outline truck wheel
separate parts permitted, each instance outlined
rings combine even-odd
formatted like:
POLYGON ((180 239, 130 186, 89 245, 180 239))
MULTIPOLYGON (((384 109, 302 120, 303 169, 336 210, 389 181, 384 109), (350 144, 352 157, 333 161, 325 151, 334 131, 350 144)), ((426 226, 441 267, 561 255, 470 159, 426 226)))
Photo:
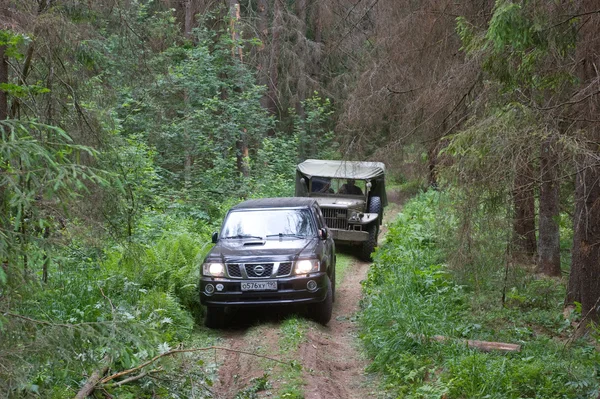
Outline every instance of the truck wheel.
POLYGON ((327 281, 329 282, 326 297, 324 301, 317 303, 311 305, 310 315, 314 320, 320 324, 325 325, 329 322, 331 318, 333 305, 332 300, 332 285, 331 281, 327 281))
POLYGON ((382 216, 382 205, 381 198, 378 196, 372 196, 369 202, 368 211, 370 213, 375 213, 379 214, 378 223, 381 224, 382 216))
POLYGON ((212 329, 217 329, 225 327, 225 309, 222 307, 212 307, 210 306, 206 308, 205 326, 212 329))
POLYGON ((368 236, 368 240, 363 243, 362 248, 361 259, 368 262, 373 260, 371 255, 377 245, 378 235, 379 229, 378 222, 372 222, 367 228, 368 236))

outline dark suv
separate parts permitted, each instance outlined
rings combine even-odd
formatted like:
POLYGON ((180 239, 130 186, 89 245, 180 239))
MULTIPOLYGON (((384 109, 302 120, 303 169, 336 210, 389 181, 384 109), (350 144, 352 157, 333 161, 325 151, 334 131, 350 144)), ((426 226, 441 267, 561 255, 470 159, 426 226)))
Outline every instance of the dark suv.
POLYGON ((307 304, 311 317, 321 324, 327 324, 331 318, 335 281, 335 245, 316 200, 309 198, 266 198, 246 201, 231 208, 225 217, 220 232, 213 234, 214 246, 204 259, 200 282, 200 302, 207 307, 205 324, 214 329, 224 325, 225 307, 307 304))

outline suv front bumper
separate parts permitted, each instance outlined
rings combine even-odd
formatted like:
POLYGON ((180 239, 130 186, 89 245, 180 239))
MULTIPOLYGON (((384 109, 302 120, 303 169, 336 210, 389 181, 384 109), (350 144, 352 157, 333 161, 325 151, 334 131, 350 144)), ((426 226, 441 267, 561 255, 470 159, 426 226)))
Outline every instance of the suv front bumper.
POLYGON ((284 277, 273 279, 252 279, 248 280, 210 277, 203 276, 200 281, 200 297, 202 305, 209 306, 254 306, 313 303, 325 301, 329 282, 324 271, 307 275, 284 277), (269 291, 241 291, 241 283, 251 281, 277 281, 277 290, 269 291), (317 282, 317 288, 313 291, 308 290, 307 285, 310 280, 317 282), (212 284, 216 289, 210 296, 205 290, 207 284, 212 284))

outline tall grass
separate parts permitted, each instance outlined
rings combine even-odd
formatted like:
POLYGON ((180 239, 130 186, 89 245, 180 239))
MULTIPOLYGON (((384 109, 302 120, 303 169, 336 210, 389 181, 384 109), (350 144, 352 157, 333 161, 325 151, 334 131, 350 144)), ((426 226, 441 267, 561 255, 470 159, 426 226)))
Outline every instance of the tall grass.
MULTIPOLYGON (((430 192, 420 195, 406 205, 386 236, 386 241, 376 253, 375 262, 364 285, 365 297, 361 314, 361 336, 373 360, 371 368, 385 373, 387 388, 399 397, 409 398, 595 398, 598 394, 597 366, 600 356, 592 345, 582 341, 567 346, 565 340, 571 330, 570 323, 562 318, 563 282, 535 278, 525 270, 515 274, 509 289, 509 300, 503 308, 494 284, 480 281, 502 271, 494 270, 493 261, 481 266, 477 260, 485 258, 485 248, 494 248, 495 243, 481 244, 471 264, 460 270, 455 264, 451 270, 445 261, 453 255, 448 232, 460 228, 444 194, 430 192), (513 342, 523 345, 520 353, 486 353, 467 348, 461 339, 476 339, 513 342), (443 343, 428 339, 434 335, 442 335, 451 339, 443 343), (478 280, 467 274, 479 272, 478 280)), ((482 235, 473 237, 473 242, 482 241, 482 235)))

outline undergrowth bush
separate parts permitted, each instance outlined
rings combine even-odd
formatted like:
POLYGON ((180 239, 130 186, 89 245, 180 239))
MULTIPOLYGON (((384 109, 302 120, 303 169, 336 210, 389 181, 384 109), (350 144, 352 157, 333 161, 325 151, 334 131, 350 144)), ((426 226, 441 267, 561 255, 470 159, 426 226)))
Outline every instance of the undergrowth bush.
MULTIPOLYGON (((566 339, 572 331, 570 322, 562 317, 563 282, 530 276, 525 270, 514 274, 521 278, 509 287, 507 306, 502 308, 496 292, 483 290, 486 285, 447 266, 445 262, 449 255, 441 244, 447 237, 440 237, 452 222, 452 211, 445 207, 449 204, 445 193, 429 192, 420 195, 407 204, 386 235, 386 241, 376 252, 375 261, 364 284, 364 296, 360 318, 362 339, 373 360, 371 370, 384 372, 387 388, 401 398, 595 398, 598 394, 598 376, 599 352, 590 344, 580 340, 567 345, 566 339), (521 352, 505 353, 486 353, 465 347, 464 339, 511 342, 523 345, 521 352), (444 343, 431 339, 435 334, 446 337, 444 343)), ((483 267, 473 263, 471 270, 492 270, 490 265, 483 267)))
MULTIPOLYGON (((15 316, 7 318, 4 323, 5 333, 0 341, 0 361, 6 368, 0 368, 0 391, 11 397, 72 397, 85 377, 100 366, 104 357, 110 358, 111 370, 121 370, 131 368, 189 339, 197 321, 202 317, 197 288, 201 262, 208 249, 208 229, 193 229, 194 224, 185 220, 165 216, 169 225, 160 238, 134 237, 138 240, 119 244, 102 251, 88 247, 75 241, 56 256, 50 268, 50 277, 47 284, 35 281, 13 288, 8 296, 20 299, 11 306, 11 314, 28 316, 22 318, 15 316)), ((141 397, 158 386, 167 393, 174 383, 180 395, 185 389, 186 381, 166 370, 165 381, 115 388, 110 391, 118 397, 141 397)), ((173 372, 182 365, 172 359, 162 359, 162 363, 169 363, 173 372)), ((201 366, 194 371, 201 382, 206 377, 201 366)))

